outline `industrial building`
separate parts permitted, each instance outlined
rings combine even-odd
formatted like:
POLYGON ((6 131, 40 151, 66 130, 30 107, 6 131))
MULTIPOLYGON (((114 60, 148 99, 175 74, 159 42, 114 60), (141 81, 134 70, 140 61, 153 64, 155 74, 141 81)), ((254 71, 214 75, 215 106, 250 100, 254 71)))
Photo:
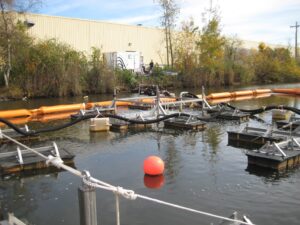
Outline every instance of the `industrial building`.
MULTIPOLYGON (((162 64, 166 64, 166 54, 163 29, 146 27, 139 25, 129 25, 119 24, 101 21, 78 19, 54 16, 35 14, 27 14, 24 19, 30 22, 31 25, 29 31, 31 35, 39 39, 49 39, 54 38, 60 41, 68 44, 76 49, 89 54, 93 46, 101 49, 103 53, 122 52, 130 51, 133 52, 140 52, 143 63, 148 64, 152 58, 155 63, 162 64)), ((243 41, 243 47, 248 49, 253 48, 257 48, 259 43, 250 41, 243 41)))

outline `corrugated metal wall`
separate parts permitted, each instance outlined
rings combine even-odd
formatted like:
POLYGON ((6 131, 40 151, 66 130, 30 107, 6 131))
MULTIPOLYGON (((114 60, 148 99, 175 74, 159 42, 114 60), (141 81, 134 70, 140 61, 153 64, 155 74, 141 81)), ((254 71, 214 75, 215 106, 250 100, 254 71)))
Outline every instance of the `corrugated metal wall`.
MULTIPOLYGON (((166 64, 166 54, 163 30, 141 26, 125 25, 106 22, 77 19, 53 16, 34 14, 27 14, 25 17, 36 24, 28 30, 34 36, 41 39, 55 38, 72 46, 78 50, 83 51, 88 55, 91 51, 91 47, 97 47, 102 49, 102 52, 127 51, 140 51, 144 57, 144 63, 148 64, 152 58, 155 63, 166 64)), ((257 49, 259 42, 242 40, 242 46, 247 49, 253 48, 257 49)), ((272 45, 266 44, 271 47, 286 47, 279 45, 272 45)))
POLYGON ((102 52, 127 51, 140 51, 144 57, 144 63, 148 64, 152 58, 155 63, 163 64, 166 62, 165 58, 164 35, 162 30, 154 28, 149 28, 141 26, 124 25, 98 21, 94 21, 77 19, 60 17, 34 14, 29 14, 25 17, 36 24, 29 29, 30 34, 40 39, 44 39, 55 38, 72 46, 78 50, 83 51, 88 55, 91 51, 91 47, 97 47, 102 49, 102 52))

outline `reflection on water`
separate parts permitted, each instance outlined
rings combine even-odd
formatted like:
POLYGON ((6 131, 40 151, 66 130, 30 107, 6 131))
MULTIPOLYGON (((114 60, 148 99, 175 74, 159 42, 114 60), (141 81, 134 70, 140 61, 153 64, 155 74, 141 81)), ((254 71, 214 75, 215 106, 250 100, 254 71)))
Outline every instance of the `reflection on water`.
POLYGON ((217 152, 220 142, 221 127, 218 125, 216 126, 214 126, 207 129, 207 132, 205 132, 205 140, 210 146, 212 150, 212 156, 211 154, 212 159, 214 154, 215 155, 217 152))
MULTIPOLYGON (((180 204, 193 208, 226 216, 237 210, 248 215, 255 224, 272 225, 280 224, 298 225, 300 220, 299 210, 300 204, 300 169, 298 168, 280 173, 247 168, 247 158, 242 149, 227 145, 227 130, 240 130, 244 125, 224 121, 209 123, 206 130, 202 132, 178 131, 155 126, 141 130, 131 130, 124 132, 90 133, 88 120, 60 131, 41 135, 41 142, 29 142, 30 146, 46 145, 54 140, 60 148, 64 148, 76 155, 75 162, 77 168, 81 170, 89 170, 93 176, 118 186, 131 189, 139 193, 152 197, 180 204), (163 177, 145 177, 141 166, 145 158, 150 155, 159 155, 165 162, 165 172, 163 177), (284 208, 285 217, 281 215, 284 208)), ((0 195, 1 213, 14 212, 16 216, 33 224, 79 225, 77 190, 82 181, 68 173, 49 173, 45 174, 17 175, 3 178, 0 182, 0 195)), ((162 224, 167 225, 192 224, 218 224, 218 220, 181 211, 139 200, 131 201, 121 199, 121 223, 135 225, 162 224)), ((98 222, 104 225, 115 223, 115 202, 114 195, 105 191, 97 190, 97 204, 98 222)), ((233 105, 243 108, 256 108, 268 105, 281 104, 300 107, 300 100, 287 96, 273 96, 266 99, 255 99, 242 102, 232 102, 233 105)), ((39 100, 35 102, 10 104, 6 103, 0 107, 26 107, 33 108, 43 105, 45 100, 39 100)), ((264 119, 267 123, 271 123, 271 112, 266 112, 258 117, 264 119)), ((248 126, 264 127, 267 125, 251 119, 248 126)), ((0 150, 15 149, 15 145, 1 145, 0 150)), ((61 102, 67 103, 80 102, 79 99, 62 99, 61 102)), ((31 122, 30 127, 37 129, 45 125, 31 122)), ((46 124, 52 127, 64 121, 52 121, 46 124)), ((60 104, 57 99, 50 99, 46 104, 60 104)))
POLYGON ((164 175, 153 176, 147 175, 145 173, 144 178, 144 183, 145 187, 152 189, 156 189, 161 188, 164 184, 165 180, 164 175))
POLYGON ((299 167, 286 169, 284 170, 278 171, 266 168, 255 166, 250 164, 250 165, 247 166, 246 170, 249 174, 254 175, 255 175, 262 178, 264 182, 269 183, 267 182, 272 183, 278 181, 278 180, 290 177, 293 173, 297 173, 299 169, 299 167))
MULTIPOLYGON (((33 177, 36 179, 37 179, 46 175, 50 175, 57 178, 59 172, 63 172, 64 171, 55 167, 52 166, 50 167, 37 170, 27 170, 19 172, 13 174, 5 175, 1 177, 1 181, 18 180, 22 183, 27 179, 32 179, 33 177)), ((67 164, 70 166, 74 168, 75 168, 75 165, 73 164, 67 164)))

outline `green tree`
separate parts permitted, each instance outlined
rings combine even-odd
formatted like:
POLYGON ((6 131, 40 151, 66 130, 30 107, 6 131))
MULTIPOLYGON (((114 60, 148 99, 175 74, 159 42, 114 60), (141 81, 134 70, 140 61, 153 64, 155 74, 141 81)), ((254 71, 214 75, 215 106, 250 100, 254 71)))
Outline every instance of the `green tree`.
POLYGON ((15 46, 19 43, 16 40, 18 36, 19 30, 19 26, 17 22, 16 24, 17 19, 17 15, 24 13, 36 6, 38 2, 37 0, 0 0, 0 45, 4 52, 4 55, 1 57, 4 59, 3 72, 5 84, 6 87, 9 87, 9 83, 12 67, 12 60, 14 52, 12 48, 16 49, 15 46))
POLYGON ((203 81, 207 86, 211 86, 212 84, 219 85, 223 83, 223 67, 224 51, 225 39, 221 36, 220 21, 217 15, 213 15, 212 19, 209 21, 207 25, 203 27, 202 31, 201 40, 197 43, 200 51, 199 60, 200 58, 200 66, 202 70, 203 74, 203 81))
POLYGON ((171 63, 171 68, 173 68, 174 61, 173 48, 173 30, 175 26, 176 22, 176 16, 177 16, 179 12, 179 8, 175 0, 157 0, 163 12, 163 14, 161 18, 161 23, 164 28, 165 35, 166 49, 167 58, 167 62, 168 68, 170 65, 170 61, 171 63))
POLYGON ((224 48, 225 46, 224 53, 224 84, 228 86, 233 84, 235 79, 236 70, 238 66, 238 60, 237 62, 239 50, 241 48, 241 44, 242 42, 236 37, 230 37, 225 39, 224 48))
POLYGON ((300 69, 288 48, 277 48, 273 49, 267 46, 263 43, 260 43, 257 54, 255 55, 254 64, 256 80, 259 83, 269 83, 284 82, 288 82, 299 81, 300 75, 300 69))
POLYGON ((89 68, 90 68, 87 76, 88 92, 93 94, 100 93, 112 93, 115 86, 115 76, 114 71, 109 68, 107 66, 100 49, 93 47, 92 50, 91 58, 89 62, 89 68))
POLYGON ((192 84, 195 87, 200 85, 197 78, 198 72, 197 70, 198 66, 198 62, 197 58, 198 52, 197 46, 196 44, 200 37, 198 27, 196 27, 193 19, 182 23, 181 31, 177 33, 175 41, 174 54, 174 63, 176 70, 180 72, 181 77, 182 75, 183 84, 187 86, 192 84))
POLYGON ((30 96, 48 97, 51 96, 69 96, 80 95, 85 89, 85 77, 87 73, 87 61, 85 55, 81 52, 76 51, 69 46, 61 43, 53 39, 44 41, 32 45, 28 48, 24 55, 20 54, 16 61, 12 75, 15 85, 22 89, 24 93, 30 96))

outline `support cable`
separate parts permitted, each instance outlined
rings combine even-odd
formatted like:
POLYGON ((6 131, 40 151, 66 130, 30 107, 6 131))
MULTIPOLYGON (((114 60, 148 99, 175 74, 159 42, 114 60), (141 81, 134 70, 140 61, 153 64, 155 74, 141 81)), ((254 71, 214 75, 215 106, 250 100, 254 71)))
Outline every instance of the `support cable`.
MULTIPOLYGON (((175 204, 157 199, 149 197, 144 195, 136 194, 133 190, 125 189, 121 187, 114 186, 110 184, 97 179, 90 176, 89 172, 83 170, 82 172, 64 164, 60 157, 46 156, 42 154, 12 138, 4 134, 3 135, 4 137, 10 140, 20 146, 36 154, 46 160, 47 164, 51 164, 61 169, 63 169, 81 178, 86 185, 97 188, 110 191, 116 195, 120 195, 127 199, 134 200, 138 198, 157 203, 163 205, 191 212, 198 214, 204 215, 215 218, 247 225, 255 225, 250 222, 246 222, 229 218, 206 212, 175 204)), ((117 207, 118 209, 120 204, 118 203, 119 199, 116 199, 117 207)), ((119 214, 117 211, 117 223, 119 220, 119 214)))

